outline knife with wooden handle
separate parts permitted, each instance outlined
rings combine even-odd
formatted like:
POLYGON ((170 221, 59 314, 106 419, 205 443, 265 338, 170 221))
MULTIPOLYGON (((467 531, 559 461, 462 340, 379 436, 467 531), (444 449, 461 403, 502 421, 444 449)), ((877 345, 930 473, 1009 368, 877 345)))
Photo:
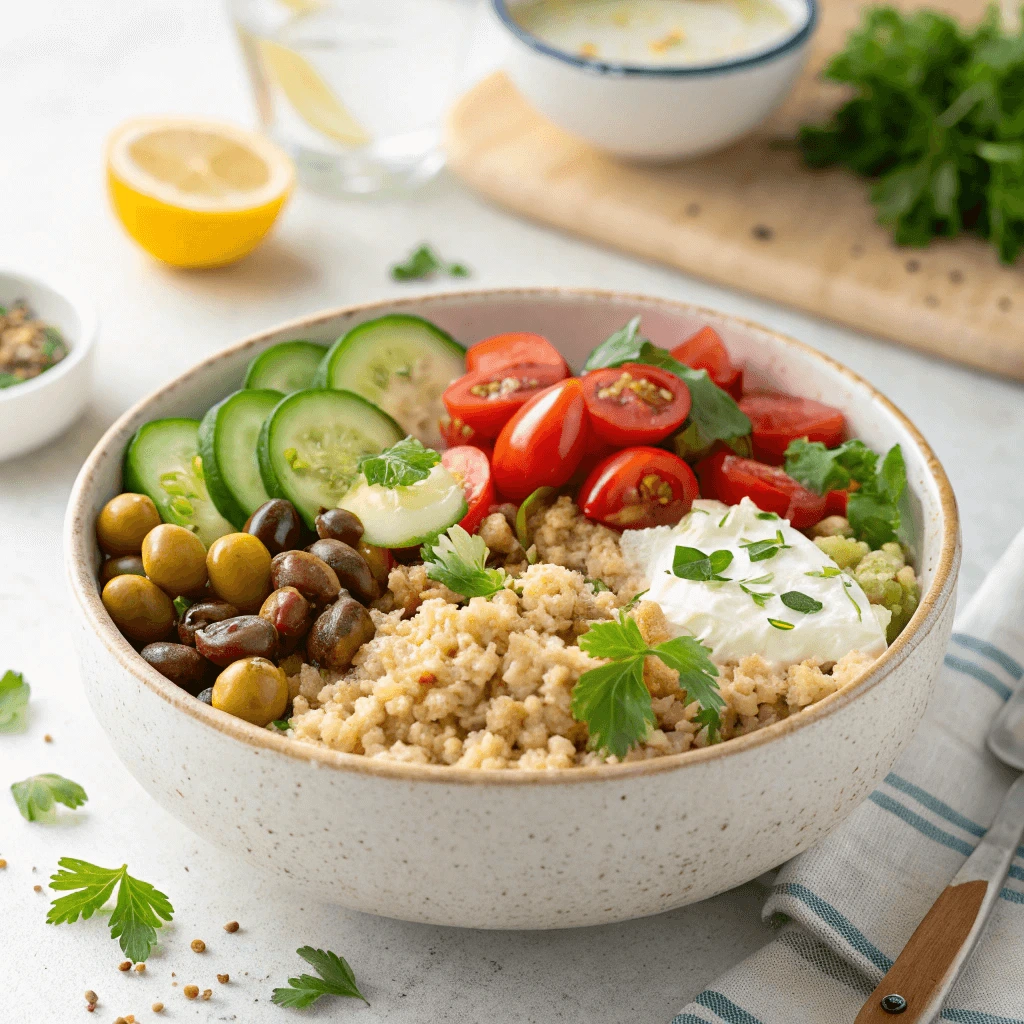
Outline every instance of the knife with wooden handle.
POLYGON ((973 948, 999 895, 1024 831, 1024 775, 1011 786, 989 830, 921 922, 892 966, 859 1012, 855 1024, 897 1024, 928 1024, 938 1020, 942 1007, 973 948))

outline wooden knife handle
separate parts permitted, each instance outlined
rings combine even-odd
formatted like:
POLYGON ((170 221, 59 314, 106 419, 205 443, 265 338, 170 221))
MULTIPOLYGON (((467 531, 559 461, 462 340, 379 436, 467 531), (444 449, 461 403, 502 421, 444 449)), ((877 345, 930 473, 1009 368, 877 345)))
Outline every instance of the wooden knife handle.
POLYGON ((936 995, 944 986, 962 948, 972 933, 991 882, 976 880, 947 886, 917 928, 891 968, 873 992, 857 1016, 855 1024, 916 1024, 934 1019, 937 1014, 936 995), (890 1009, 885 1009, 885 997, 901 997, 889 1000, 890 1009), (900 998, 905 1004, 905 1009, 899 1010, 900 998))

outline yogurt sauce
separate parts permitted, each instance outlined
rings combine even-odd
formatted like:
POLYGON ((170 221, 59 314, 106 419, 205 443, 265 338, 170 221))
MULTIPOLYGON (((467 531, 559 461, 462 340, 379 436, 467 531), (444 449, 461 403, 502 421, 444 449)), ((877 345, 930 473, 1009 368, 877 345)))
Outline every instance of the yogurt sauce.
POLYGON ((683 66, 713 63, 770 48, 793 33, 798 24, 789 10, 776 0, 527 0, 509 5, 512 16, 523 29, 556 49, 592 60, 621 64, 659 66, 683 66))
POLYGON ((620 542, 623 555, 650 585, 646 597, 658 603, 677 635, 694 635, 712 650, 712 659, 719 664, 736 662, 748 655, 759 654, 777 670, 812 657, 834 662, 854 649, 876 657, 886 650, 885 630, 891 613, 869 601, 859 585, 846 574, 826 576, 824 570, 838 571, 834 561, 785 520, 758 518, 766 515, 747 497, 736 507, 710 500, 696 500, 692 511, 676 526, 624 531, 620 542), (730 582, 696 581, 676 577, 672 571, 676 546, 694 547, 707 554, 724 549, 733 555, 731 563, 719 573, 730 582), (746 543, 774 538, 779 530, 786 545, 769 558, 752 562, 746 543), (794 591, 821 603, 822 610, 805 614, 785 605, 780 595, 794 591), (741 580, 750 591, 773 596, 756 600, 741 588, 741 580), (789 628, 772 625, 770 620, 793 625, 789 628))

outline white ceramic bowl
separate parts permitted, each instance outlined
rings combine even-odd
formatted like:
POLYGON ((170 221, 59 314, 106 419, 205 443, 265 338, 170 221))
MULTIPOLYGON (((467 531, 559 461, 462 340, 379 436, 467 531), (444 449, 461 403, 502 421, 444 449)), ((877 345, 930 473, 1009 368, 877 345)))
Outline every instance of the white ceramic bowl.
POLYGON ((505 67, 517 87, 536 109, 561 128, 600 149, 628 159, 657 162, 687 158, 724 147, 754 128, 777 108, 790 91, 804 65, 817 19, 817 0, 776 0, 793 17, 793 33, 773 47, 725 61, 691 66, 661 66, 606 63, 595 59, 585 59, 552 47, 522 28, 509 13, 522 0, 492 0, 493 9, 512 42, 505 67))
POLYGON ((666 300, 608 293, 540 289, 472 292, 376 303, 317 314, 261 333, 204 361, 132 408, 111 427, 85 463, 70 498, 65 531, 66 563, 77 610, 76 639, 89 701, 122 761, 152 796, 187 826, 282 883, 304 888, 304 894, 376 914, 440 924, 492 928, 542 928, 596 924, 652 914, 707 897, 750 879, 819 841, 866 797, 910 738, 924 710, 950 633, 960 550, 956 506, 946 476, 920 435, 898 410, 851 371, 795 341, 736 318, 666 300), (710 322, 755 379, 844 409, 853 432, 878 449, 901 443, 909 472, 908 533, 923 584, 923 601, 908 627, 870 672, 856 684, 773 726, 714 747, 639 763, 548 771, 471 771, 383 762, 297 743, 204 706, 149 667, 119 634, 99 601, 94 520, 103 503, 120 490, 122 452, 134 429, 154 416, 197 415, 240 384, 248 361, 272 343, 299 337, 328 342, 357 323, 393 311, 423 314, 466 343, 506 330, 541 331, 578 366, 590 348, 639 312, 652 339, 672 343, 710 322))
POLYGON ((60 330, 70 350, 60 363, 36 377, 22 383, 0 390, 0 461, 30 452, 56 437, 80 416, 89 399, 93 345, 97 327, 96 316, 89 305, 66 290, 58 290, 40 279, 18 272, 0 270, 0 305, 9 306, 17 299, 25 299, 34 315, 60 330))

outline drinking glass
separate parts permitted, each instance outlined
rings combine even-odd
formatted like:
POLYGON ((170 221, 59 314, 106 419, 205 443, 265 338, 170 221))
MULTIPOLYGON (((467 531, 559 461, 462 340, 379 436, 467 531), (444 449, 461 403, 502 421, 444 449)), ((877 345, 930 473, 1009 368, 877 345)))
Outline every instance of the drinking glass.
POLYGON ((412 187, 432 177, 445 162, 440 146, 442 120, 460 82, 468 45, 475 0, 227 0, 252 82, 262 128, 295 158, 301 177, 316 189, 338 193, 364 193, 412 187))

